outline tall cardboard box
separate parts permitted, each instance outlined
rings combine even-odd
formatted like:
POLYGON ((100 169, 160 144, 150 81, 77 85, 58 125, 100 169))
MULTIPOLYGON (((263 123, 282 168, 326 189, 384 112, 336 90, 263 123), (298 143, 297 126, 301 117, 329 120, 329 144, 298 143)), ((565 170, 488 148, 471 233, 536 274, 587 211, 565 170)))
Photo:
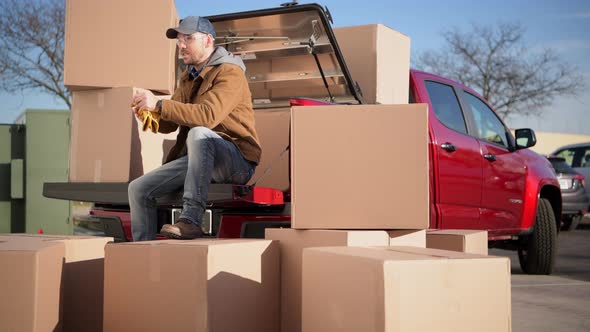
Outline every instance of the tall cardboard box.
POLYGON ((123 1, 109 0, 66 0, 66 9, 64 65, 64 84, 72 91, 87 89, 129 86, 137 86, 170 95, 174 91, 176 79, 175 41, 166 38, 165 30, 178 24, 178 17, 174 0, 127 0, 123 1))
POLYGON ((510 263, 508 258, 468 254, 449 251, 411 247, 364 248, 353 247, 305 248, 303 255, 303 331, 441 331, 465 332, 480 331, 498 332, 511 330, 511 308, 510 263))
POLYGON ((266 229, 265 238, 279 241, 281 257, 281 332, 301 332, 301 317, 302 307, 301 302, 302 254, 304 248, 330 246, 389 246, 389 236, 385 231, 325 230, 299 230, 286 228, 284 229, 266 229))
POLYGON ((286 192, 290 188, 289 175, 289 153, 288 149, 289 145, 290 108, 274 108, 272 109, 259 109, 255 110, 255 125, 262 151, 261 159, 255 173, 251 179, 250 184, 254 182, 259 186, 278 189, 286 192))
POLYGON ((13 241, 5 239, 0 239, 0 295, 0 331, 17 331, 21 332, 38 331, 62 331, 62 327, 60 302, 63 267, 63 260, 65 249, 63 243, 49 243, 37 241, 13 241))
POLYGON ((291 198, 292 228, 301 229, 426 229, 429 225, 429 196, 428 137, 427 104, 411 104, 407 105, 353 105, 291 107, 291 198))
POLYGON ((427 230, 426 237, 426 244, 427 248, 449 250, 484 255, 488 255, 488 236, 487 231, 483 230, 438 230, 433 229, 427 230))
POLYGON ((102 331, 103 308, 104 247, 107 243, 114 240, 110 237, 72 236, 25 234, 0 234, 0 240, 22 245, 26 244, 33 245, 59 245, 64 247, 60 262, 61 274, 60 283, 62 291, 62 295, 58 305, 62 312, 61 323, 64 332, 73 332, 77 331, 96 332, 102 331))
MULTIPOLYGON (((132 112, 130 105, 133 95, 139 89, 132 87, 121 87, 117 88, 80 91, 74 91, 71 113, 71 134, 69 174, 69 182, 128 182, 160 166, 176 140, 176 133, 165 134, 154 134, 150 131, 143 132, 140 124, 132 112)), ((169 98, 169 96, 161 96, 158 98, 169 98)))
POLYGON ((353 80, 357 81, 363 93, 364 102, 371 104, 408 104, 409 88, 410 54, 410 37, 381 24, 369 24, 360 26, 333 28, 337 41, 353 80))
POLYGON ((216 240, 201 239, 188 241, 168 240, 115 244, 106 246, 105 276, 104 331, 279 331, 279 250, 277 241, 263 240, 216 240))

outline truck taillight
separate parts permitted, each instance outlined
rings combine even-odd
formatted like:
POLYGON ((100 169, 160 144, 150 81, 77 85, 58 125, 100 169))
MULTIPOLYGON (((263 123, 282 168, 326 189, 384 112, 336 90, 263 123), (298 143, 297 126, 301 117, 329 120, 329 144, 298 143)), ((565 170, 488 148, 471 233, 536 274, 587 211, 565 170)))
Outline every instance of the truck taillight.
POLYGON ((583 188, 585 188, 586 184, 585 181, 585 177, 583 175, 579 174, 578 174, 574 176, 574 181, 578 181, 582 187, 583 188))

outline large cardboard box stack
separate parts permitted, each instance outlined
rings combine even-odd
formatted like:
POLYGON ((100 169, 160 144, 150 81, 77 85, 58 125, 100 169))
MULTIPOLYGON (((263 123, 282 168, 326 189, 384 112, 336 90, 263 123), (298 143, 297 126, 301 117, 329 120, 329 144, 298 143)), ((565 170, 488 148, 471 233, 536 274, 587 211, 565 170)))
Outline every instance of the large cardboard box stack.
POLYGON ((416 231, 410 230, 396 231, 370 230, 307 230, 285 229, 266 229, 265 238, 272 240, 278 240, 280 245, 281 263, 281 331, 285 332, 294 331, 301 331, 302 297, 302 255, 305 248, 333 246, 387 246, 391 244, 402 244, 425 248, 425 230, 416 231))
POLYGON ((303 308, 302 317, 303 331, 488 331, 492 332, 511 331, 511 312, 510 263, 508 258, 461 253, 450 251, 409 247, 362 248, 355 247, 305 248, 303 255, 303 308))
POLYGON ((389 246, 389 235, 384 231, 357 231, 335 230, 313 230, 309 231, 292 229, 266 229, 265 239, 278 240, 280 245, 281 263, 281 331, 285 332, 296 331, 301 331, 301 318, 302 308, 301 304, 302 266, 302 254, 304 248, 328 246, 389 246))
POLYGON ((155 0, 148 3, 140 0, 122 1, 106 0, 67 0, 66 5, 66 22, 64 66, 64 84, 72 91, 70 163, 69 182, 128 182, 161 165, 175 138, 175 134, 157 135, 142 131, 130 108, 133 93, 140 88, 149 90, 167 99, 174 90, 176 82, 176 43, 165 37, 165 31, 179 22, 174 0, 155 0))
POLYGON ((353 78, 359 85, 362 91, 365 102, 371 104, 408 104, 409 88, 410 50, 410 37, 381 24, 371 24, 367 25, 335 28, 334 32, 340 49, 343 54, 348 68, 353 78))
POLYGON ((102 331, 103 289, 104 247, 112 238, 100 237, 18 234, 0 235, 0 274, 0 285, 3 296, 0 300, 0 331, 102 331))
MULTIPOLYGON (((482 260, 480 256, 445 251, 427 250, 427 231, 430 221, 427 106, 419 104, 406 105, 379 105, 292 107, 286 114, 290 114, 290 172, 275 173, 272 182, 291 184, 291 229, 268 229, 265 238, 279 241, 281 252, 281 331, 368 330, 388 330, 397 331, 428 330, 477 330, 477 320, 470 317, 480 317, 491 303, 483 303, 486 292, 467 299, 463 297, 475 285, 475 281, 463 288, 462 279, 480 280, 480 271, 493 271, 494 287, 503 291, 501 301, 495 303, 498 314, 491 325, 502 331, 510 330, 509 270, 505 260, 482 260), (347 284, 340 281, 349 279, 340 272, 333 274, 318 272, 315 264, 308 264, 304 252, 309 248, 337 246, 342 248, 383 246, 385 236, 389 246, 405 246, 410 253, 380 249, 371 249, 392 256, 380 262, 384 267, 399 263, 398 275, 380 273, 376 264, 367 278, 382 286, 366 291, 364 280, 354 279, 347 284), (421 300, 441 306, 432 321, 420 322, 422 313, 421 300), (316 289, 317 285, 306 283, 310 274, 319 283, 331 284, 331 290, 343 296, 327 297, 316 289), (412 283, 425 289, 414 298, 410 293, 397 294, 394 289, 402 289, 412 283), (354 322, 359 306, 384 315, 362 317, 360 325, 354 322), (335 319, 327 323, 313 315, 331 316, 335 319), (358 291, 366 292, 365 298, 357 301, 354 295, 358 291), (319 319, 320 323, 305 324, 306 312, 312 320, 319 319), (378 307, 380 303, 398 303, 397 307, 378 307), (320 297, 326 300, 319 306, 310 304, 320 297), (451 310, 450 319, 445 319, 446 310, 451 310), (356 132, 363 135, 337 134, 356 132), (306 292, 309 300, 302 300, 306 292)), ((472 242, 487 246, 487 234, 457 231, 454 241, 468 233, 472 242)), ((285 114, 273 110, 263 115, 269 119, 284 119, 285 114)), ((342 255, 343 264, 355 265, 356 255, 342 255)), ((281 154, 286 143, 273 141, 274 153, 281 154)), ((328 269, 334 264, 327 258, 322 264, 328 269)))
POLYGON ((189 241, 169 240, 111 244, 106 247, 105 276, 104 331, 279 331, 279 250, 277 241, 263 240, 212 240, 202 239, 189 241))
POLYGON ((488 235, 486 230, 447 230, 429 229, 426 234, 426 244, 427 248, 439 249, 486 255, 488 254, 488 235))

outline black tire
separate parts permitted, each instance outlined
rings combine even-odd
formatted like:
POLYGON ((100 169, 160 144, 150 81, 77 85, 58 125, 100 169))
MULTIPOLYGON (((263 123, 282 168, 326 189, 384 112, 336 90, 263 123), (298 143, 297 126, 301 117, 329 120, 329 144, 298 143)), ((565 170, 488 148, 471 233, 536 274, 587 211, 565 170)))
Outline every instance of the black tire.
POLYGON ((533 231, 521 244, 518 250, 519 262, 523 271, 528 274, 551 274, 554 267, 557 248, 557 227, 554 213, 550 203, 547 199, 540 198, 538 203, 535 223, 533 231))

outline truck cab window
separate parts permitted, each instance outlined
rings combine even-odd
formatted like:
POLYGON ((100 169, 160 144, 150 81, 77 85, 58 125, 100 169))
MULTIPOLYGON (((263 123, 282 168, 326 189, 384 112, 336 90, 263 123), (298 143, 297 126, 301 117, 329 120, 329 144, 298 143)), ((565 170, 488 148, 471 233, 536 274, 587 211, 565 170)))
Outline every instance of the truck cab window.
POLYGON ((429 94, 433 109, 438 119, 446 126, 456 131, 467 134, 466 126, 462 111, 455 93, 451 86, 431 81, 426 81, 425 85, 429 94))
POLYGON ((465 92, 464 96, 465 96, 472 111, 475 124, 477 130, 476 135, 480 139, 509 148, 507 133, 504 125, 492 110, 482 101, 480 99, 469 93, 465 92))

